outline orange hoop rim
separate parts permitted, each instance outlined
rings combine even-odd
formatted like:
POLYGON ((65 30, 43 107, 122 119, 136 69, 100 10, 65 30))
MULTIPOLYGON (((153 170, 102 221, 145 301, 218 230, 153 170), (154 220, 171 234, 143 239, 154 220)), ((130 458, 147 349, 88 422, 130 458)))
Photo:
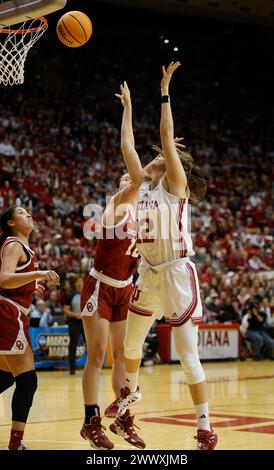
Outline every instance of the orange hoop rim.
POLYGON ((48 22, 46 18, 42 17, 39 17, 35 18, 30 18, 29 21, 33 20, 34 21, 40 20, 43 24, 40 26, 35 28, 25 29, 0 29, 0 33, 5 34, 18 34, 22 35, 23 34, 34 33, 40 30, 42 31, 46 29, 48 26, 48 22))

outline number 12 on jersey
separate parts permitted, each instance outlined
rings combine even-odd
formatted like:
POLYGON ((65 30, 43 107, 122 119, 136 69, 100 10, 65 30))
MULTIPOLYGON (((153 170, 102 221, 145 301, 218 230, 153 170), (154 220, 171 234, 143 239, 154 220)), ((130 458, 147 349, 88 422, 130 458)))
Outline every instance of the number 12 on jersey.
POLYGON ((136 240, 137 239, 133 238, 125 254, 134 258, 137 258, 139 255, 138 250, 136 246, 136 240))

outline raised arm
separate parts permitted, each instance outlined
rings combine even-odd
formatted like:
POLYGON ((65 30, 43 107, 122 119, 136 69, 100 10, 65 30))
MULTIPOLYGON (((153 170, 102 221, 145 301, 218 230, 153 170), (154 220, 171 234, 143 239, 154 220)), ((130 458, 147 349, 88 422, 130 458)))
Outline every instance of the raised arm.
POLYGON ((174 138, 174 127, 172 114, 169 95, 169 85, 173 72, 180 66, 180 62, 171 62, 166 70, 164 66, 162 68, 163 77, 161 83, 161 91, 162 99, 161 112, 160 131, 162 146, 166 160, 166 182, 168 187, 168 191, 172 194, 181 197, 186 197, 187 179, 185 172, 176 149, 174 138))
POLYGON ((122 121, 121 132, 121 148, 124 160, 130 177, 134 186, 138 189, 145 177, 145 173, 143 169, 138 155, 135 149, 134 144, 134 137, 132 123, 132 108, 130 92, 126 82, 120 86, 121 94, 114 95, 120 99, 122 104, 124 108, 122 121))

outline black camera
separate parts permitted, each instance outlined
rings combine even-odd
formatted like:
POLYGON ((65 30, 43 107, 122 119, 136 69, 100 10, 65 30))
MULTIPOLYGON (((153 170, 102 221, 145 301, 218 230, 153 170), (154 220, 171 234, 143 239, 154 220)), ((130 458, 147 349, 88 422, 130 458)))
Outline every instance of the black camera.
POLYGON ((254 309, 259 311, 262 300, 261 296, 257 295, 247 300, 244 307, 243 312, 243 314, 248 313, 252 313, 254 309))

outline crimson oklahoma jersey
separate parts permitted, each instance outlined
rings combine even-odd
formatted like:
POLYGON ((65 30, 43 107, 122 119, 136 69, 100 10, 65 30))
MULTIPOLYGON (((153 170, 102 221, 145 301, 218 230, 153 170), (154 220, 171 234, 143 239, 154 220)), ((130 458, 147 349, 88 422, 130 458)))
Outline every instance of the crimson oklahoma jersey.
POLYGON ((139 257, 136 247, 136 223, 129 210, 127 214, 117 225, 107 227, 103 226, 97 246, 94 264, 94 269, 100 273, 117 280, 127 280, 136 270, 139 257))
POLYGON ((129 303, 133 289, 132 276, 136 270, 139 256, 136 246, 136 231, 135 222, 129 210, 126 215, 117 225, 105 227, 103 225, 97 246, 94 265, 84 283, 83 290, 81 296, 81 308, 82 316, 92 316, 97 310, 100 317, 105 319, 110 322, 116 322, 125 320, 127 316, 129 303))
MULTIPOLYGON (((24 354, 28 346, 28 344, 31 348, 31 342, 29 334, 29 325, 28 316, 29 308, 32 302, 33 294, 36 287, 36 280, 17 288, 11 289, 0 288, 0 322, 1 326, 0 331, 0 354, 24 354)), ((2 263, 4 247, 13 242, 20 243, 27 257, 27 261, 21 265, 16 266, 15 273, 25 273, 37 270, 38 264, 34 252, 16 237, 8 237, 1 246, 0 257, 0 263, 2 263)))
MULTIPOLYGON (((36 285, 36 280, 30 283, 14 289, 8 289, 0 288, 0 296, 7 298, 28 309, 31 305, 34 292, 36 285)), ((20 243, 27 257, 27 261, 22 265, 18 265, 14 273, 25 273, 35 271, 38 269, 38 263, 34 252, 28 247, 15 237, 7 237, 1 247, 0 256, 0 266, 1 266, 3 255, 3 251, 6 246, 12 242, 16 242, 20 243)))

